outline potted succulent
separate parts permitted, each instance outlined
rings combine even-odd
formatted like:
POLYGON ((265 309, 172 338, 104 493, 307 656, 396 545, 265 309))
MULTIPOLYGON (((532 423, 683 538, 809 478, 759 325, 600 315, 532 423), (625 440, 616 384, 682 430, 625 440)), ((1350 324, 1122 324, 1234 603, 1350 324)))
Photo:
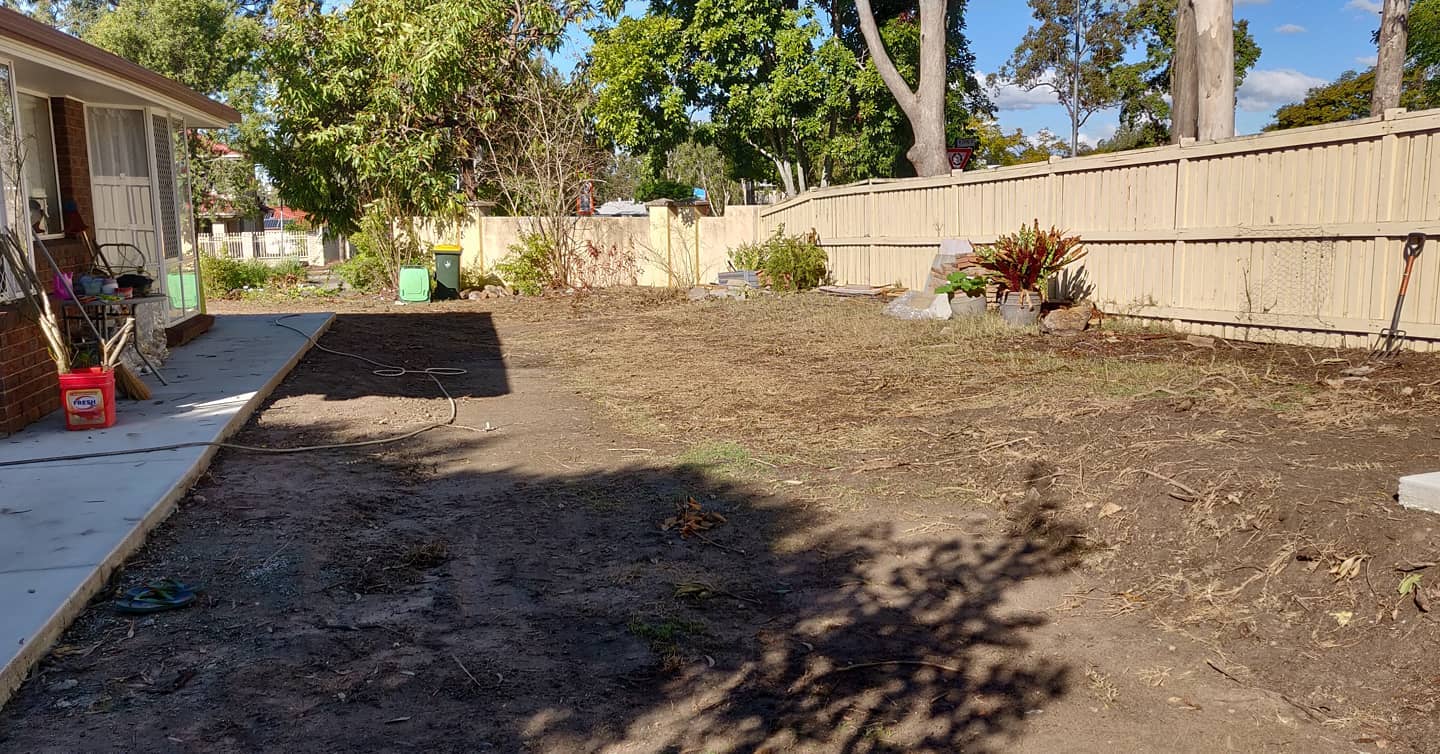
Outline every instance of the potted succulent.
POLYGON ((957 318, 972 318, 984 316, 987 306, 986 293, 989 282, 988 275, 971 275, 964 272, 957 271, 949 273, 946 283, 934 289, 936 294, 948 296, 953 315, 957 318))
POLYGON ((999 298, 999 310, 1003 319, 1014 327, 1032 326, 1038 319, 1045 283, 1059 270, 1085 256, 1079 236, 1066 236, 1064 232, 1053 227, 1047 231, 1041 230, 1037 219, 1032 226, 1023 226, 1018 232, 1001 236, 995 243, 979 247, 978 252, 981 266, 992 271, 1002 281, 1003 291, 999 298))

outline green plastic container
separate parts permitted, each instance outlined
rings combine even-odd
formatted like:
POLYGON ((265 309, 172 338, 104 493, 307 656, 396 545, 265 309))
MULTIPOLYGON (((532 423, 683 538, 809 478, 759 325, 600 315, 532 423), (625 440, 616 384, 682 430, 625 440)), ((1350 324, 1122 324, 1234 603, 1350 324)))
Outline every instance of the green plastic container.
POLYGON ((400 271, 398 296, 401 301, 412 302, 428 302, 430 298, 430 274, 428 268, 421 266, 403 266, 400 271))
POLYGON ((461 271, 461 247, 450 245, 437 245, 433 248, 435 263, 435 287, 434 298, 438 300, 459 298, 461 271))

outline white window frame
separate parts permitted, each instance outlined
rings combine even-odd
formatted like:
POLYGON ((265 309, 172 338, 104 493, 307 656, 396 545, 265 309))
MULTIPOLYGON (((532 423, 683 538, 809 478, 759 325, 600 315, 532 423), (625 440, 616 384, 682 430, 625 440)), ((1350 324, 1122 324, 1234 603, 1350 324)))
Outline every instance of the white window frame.
MULTIPOLYGON (((9 90, 7 94, 11 105, 11 126, 17 139, 20 132, 19 112, 15 70, 12 59, 0 56, 0 65, 9 70, 6 84, 9 90)), ((9 275, 0 270, 0 303, 5 303, 21 298, 21 291, 9 275)), ((7 201, 0 201, 0 230, 10 227, 9 209, 7 201)), ((17 176, 17 181, 21 183, 20 192, 24 193, 23 176, 17 176)), ((30 250, 30 265, 34 268, 33 246, 30 250)), ((24 222, 23 218, 14 218, 15 222, 24 222)))
MULTIPOLYGON (((52 164, 55 171, 55 184, 59 202, 60 210, 62 214, 60 220, 63 228, 64 201, 65 197, 60 187, 58 157, 55 133, 54 116, 52 98, 47 94, 34 90, 23 89, 17 86, 14 90, 18 93, 41 99, 45 104, 50 130, 50 137, 52 164)), ((52 240, 64 238, 64 231, 56 233, 40 234, 39 238, 43 240, 52 240)), ((16 118, 19 123, 19 104, 16 96, 16 118)), ((27 197, 31 187, 25 185, 23 189, 27 197)), ((17 135, 19 130, 17 125, 17 135)))

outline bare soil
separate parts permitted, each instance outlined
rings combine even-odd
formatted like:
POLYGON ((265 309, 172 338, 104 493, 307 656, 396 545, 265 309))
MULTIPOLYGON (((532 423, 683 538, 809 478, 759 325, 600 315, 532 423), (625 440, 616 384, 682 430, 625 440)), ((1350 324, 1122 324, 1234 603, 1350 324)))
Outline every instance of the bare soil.
MULTIPOLYGON (((116 580, 117 588, 168 575, 202 585, 201 605, 134 621, 97 600, 0 716, 0 749, 7 751, 340 751, 389 750, 539 752, 1440 751, 1440 623, 1421 606, 1440 599, 1436 519, 1395 504, 1395 477, 1440 465, 1440 357, 1409 355, 1342 383, 1365 354, 1201 341, 1116 324, 1072 338, 1030 336, 983 326, 889 321, 876 304, 806 295, 694 305, 654 292, 399 307, 379 299, 221 303, 230 312, 335 307, 343 312, 323 344, 394 364, 467 368, 443 384, 458 400, 460 423, 396 445, 279 457, 226 452, 116 580), (1421 600, 1398 592, 1408 574, 1419 573, 1421 600)), ((429 378, 381 378, 351 359, 313 351, 237 439, 272 446, 348 441, 398 433, 449 413, 429 378)))

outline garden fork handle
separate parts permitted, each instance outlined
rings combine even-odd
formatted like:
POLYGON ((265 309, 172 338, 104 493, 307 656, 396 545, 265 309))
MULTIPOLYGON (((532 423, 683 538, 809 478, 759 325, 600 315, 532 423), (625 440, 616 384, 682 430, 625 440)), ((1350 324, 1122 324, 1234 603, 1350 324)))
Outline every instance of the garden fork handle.
POLYGON ((1402 279, 1399 294, 1402 301, 1408 290, 1408 285, 1412 276, 1414 264, 1423 251, 1427 238, 1424 233, 1416 233, 1408 234, 1403 253, 1403 258, 1405 262, 1405 268, 1402 279))

